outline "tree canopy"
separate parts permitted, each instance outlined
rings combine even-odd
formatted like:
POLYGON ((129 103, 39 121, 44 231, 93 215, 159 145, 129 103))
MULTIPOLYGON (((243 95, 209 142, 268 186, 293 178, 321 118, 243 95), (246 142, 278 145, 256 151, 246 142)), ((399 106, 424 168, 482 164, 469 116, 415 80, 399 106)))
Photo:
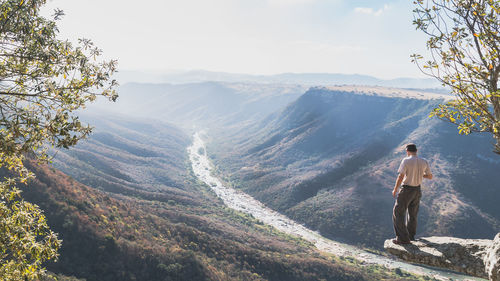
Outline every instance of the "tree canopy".
POLYGON ((423 72, 438 79, 444 85, 449 87, 456 98, 436 108, 431 115, 458 124, 459 134, 468 134, 472 132, 487 132, 492 134, 495 140, 493 151, 500 154, 500 92, 498 88, 498 83, 500 71, 500 1, 494 0, 417 0, 414 12, 414 23, 417 29, 422 31, 428 36, 427 47, 430 52, 429 57, 426 61, 422 55, 413 55, 413 60, 423 72))
POLYGON ((100 61, 101 52, 89 39, 82 39, 75 45, 68 41, 58 39, 57 20, 65 14, 57 9, 51 19, 40 14, 40 8, 47 0, 0 0, 0 168, 4 177, 0 185, 0 276, 2 280, 22 280, 36 278, 43 272, 42 262, 49 259, 55 259, 61 242, 48 227, 42 212, 37 206, 23 200, 16 184, 23 183, 33 176, 23 165, 23 160, 28 157, 44 161, 48 158, 47 150, 51 147, 61 147, 68 148, 91 133, 91 127, 81 122, 75 111, 85 108, 86 104, 95 100, 97 96, 103 96, 113 101, 118 97, 114 89, 118 85, 112 76, 116 69, 116 61, 100 61))

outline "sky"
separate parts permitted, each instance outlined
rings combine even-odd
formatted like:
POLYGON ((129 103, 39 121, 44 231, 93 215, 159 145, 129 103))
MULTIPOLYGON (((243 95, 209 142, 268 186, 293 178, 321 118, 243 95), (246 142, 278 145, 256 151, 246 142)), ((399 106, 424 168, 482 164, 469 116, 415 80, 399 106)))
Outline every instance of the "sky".
POLYGON ((106 58, 118 59, 119 70, 152 71, 176 71, 203 70, 251 74, 273 74, 289 72, 300 73, 329 73, 362 74, 388 79, 399 77, 424 77, 410 59, 412 53, 425 53, 425 36, 417 31, 412 24, 413 1, 403 0, 217 0, 143 0, 139 1, 121 0, 49 0, 43 12, 48 15, 57 7, 64 11, 65 15, 58 23, 61 38, 75 41, 79 38, 90 38, 104 53, 106 58))

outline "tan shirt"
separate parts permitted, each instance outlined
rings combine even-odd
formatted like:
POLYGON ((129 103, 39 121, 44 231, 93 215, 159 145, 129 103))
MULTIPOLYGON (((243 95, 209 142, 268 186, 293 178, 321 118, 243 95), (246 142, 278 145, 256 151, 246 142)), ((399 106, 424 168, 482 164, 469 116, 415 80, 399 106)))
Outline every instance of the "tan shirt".
POLYGON ((404 174, 405 176, 403 180, 403 185, 418 186, 422 183, 424 175, 432 175, 430 168, 427 161, 414 155, 412 155, 403 159, 398 170, 398 174, 404 174))

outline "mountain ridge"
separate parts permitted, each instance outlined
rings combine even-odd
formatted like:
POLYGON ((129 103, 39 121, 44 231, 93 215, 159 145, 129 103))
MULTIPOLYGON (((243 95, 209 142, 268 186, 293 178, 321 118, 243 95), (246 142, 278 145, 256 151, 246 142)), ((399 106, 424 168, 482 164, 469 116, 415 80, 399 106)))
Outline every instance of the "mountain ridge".
POLYGON ((200 70, 193 70, 184 72, 166 73, 160 71, 156 72, 152 72, 122 71, 115 76, 123 84, 131 82, 154 83, 169 83, 178 84, 195 83, 211 81, 218 82, 245 82, 275 84, 283 83, 286 84, 299 84, 313 86, 335 85, 350 84, 391 87, 408 88, 433 89, 443 89, 442 85, 434 79, 428 78, 409 78, 403 77, 391 79, 381 79, 373 76, 360 74, 324 73, 285 73, 265 75, 240 74, 236 73, 219 72, 200 70))

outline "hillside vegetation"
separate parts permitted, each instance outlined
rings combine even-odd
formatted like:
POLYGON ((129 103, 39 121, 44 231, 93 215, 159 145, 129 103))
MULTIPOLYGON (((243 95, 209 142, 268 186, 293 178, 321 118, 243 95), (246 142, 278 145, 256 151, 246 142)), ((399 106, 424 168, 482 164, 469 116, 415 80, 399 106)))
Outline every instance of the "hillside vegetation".
POLYGON ((427 118, 429 113, 439 100, 426 97, 403 97, 341 91, 337 89, 316 88, 310 90, 282 111, 241 132, 247 132, 234 137, 215 136, 207 149, 218 166, 220 174, 226 176, 226 181, 252 195, 269 206, 284 213, 329 237, 380 249, 385 239, 393 236, 391 216, 393 199, 390 193, 395 181, 397 168, 404 155, 404 143, 415 142, 419 147, 421 156, 428 159, 436 179, 424 182, 419 228, 419 235, 449 235, 471 238, 492 238, 500 227, 500 210, 494 199, 500 195, 496 186, 500 179, 497 173, 500 163, 488 149, 488 136, 478 135, 467 138, 457 135, 453 127, 441 121, 427 118))
POLYGON ((378 267, 367 267, 318 254, 309 243, 284 235, 246 215, 227 209, 207 187, 196 181, 186 165, 185 145, 190 140, 172 125, 157 124, 152 128, 146 124, 131 123, 125 120, 109 118, 96 128, 95 137, 79 145, 73 150, 59 152, 54 163, 72 174, 74 179, 48 166, 38 166, 31 162, 26 163, 38 176, 25 190, 24 194, 27 199, 38 204, 45 210, 49 223, 63 240, 59 262, 47 266, 52 272, 89 280, 392 280, 403 279, 416 280, 411 276, 404 277, 378 267), (170 171, 178 171, 179 182, 172 176, 152 177, 158 163, 163 163, 162 169, 167 176, 170 171), (84 185, 77 181, 97 184, 95 188, 84 185), (164 154, 158 153, 158 147, 171 150, 162 150, 164 154), (134 167, 126 166, 134 162, 134 167))

